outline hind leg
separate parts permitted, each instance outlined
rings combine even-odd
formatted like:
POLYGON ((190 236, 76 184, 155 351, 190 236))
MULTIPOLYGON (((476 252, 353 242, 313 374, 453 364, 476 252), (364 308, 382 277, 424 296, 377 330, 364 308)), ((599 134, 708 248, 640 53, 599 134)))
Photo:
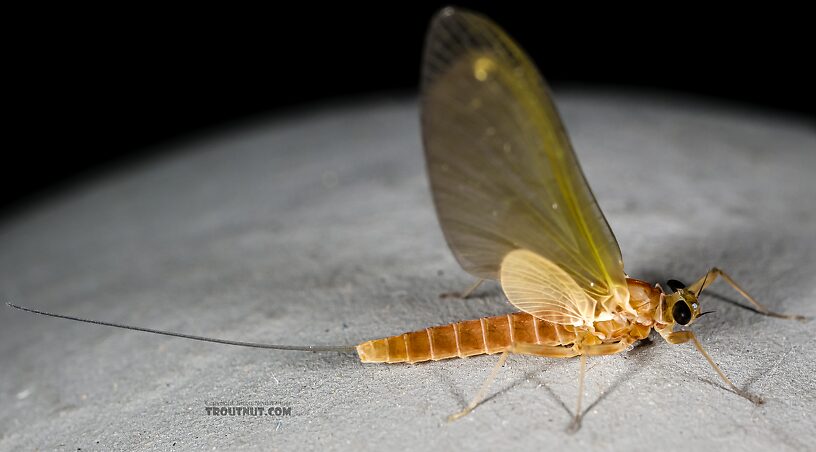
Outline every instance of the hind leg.
POLYGON ((499 361, 498 361, 485 381, 484 381, 476 395, 466 407, 461 411, 447 417, 448 422, 452 422, 466 415, 482 402, 488 390, 497 376, 499 369, 505 364, 508 354, 507 350, 501 354, 499 361))
POLYGON ((470 297, 473 293, 485 280, 483 279, 477 279, 476 282, 469 287, 463 292, 446 292, 439 295, 439 298, 457 298, 466 299, 470 297))
POLYGON ((509 353, 522 354, 553 358, 567 358, 581 355, 578 386, 579 386, 575 417, 570 427, 573 431, 579 429, 582 415, 581 410, 584 381, 586 370, 586 355, 603 355, 619 353, 631 345, 631 341, 621 341, 621 342, 580 347, 580 351, 574 347, 562 346, 555 346, 517 343, 510 346, 510 348, 502 353, 498 362, 480 388, 477 394, 465 409, 448 417, 448 421, 454 421, 468 414, 483 401, 486 394, 506 360, 509 353))
POLYGON ((576 356, 578 353, 572 347, 539 345, 531 344, 514 344, 507 350, 502 353, 497 363, 485 381, 484 381, 476 395, 468 405, 463 410, 448 417, 448 421, 451 422, 461 418, 469 413, 483 401, 490 387, 498 374, 499 369, 502 367, 510 353, 531 355, 556 358, 564 358, 576 356))

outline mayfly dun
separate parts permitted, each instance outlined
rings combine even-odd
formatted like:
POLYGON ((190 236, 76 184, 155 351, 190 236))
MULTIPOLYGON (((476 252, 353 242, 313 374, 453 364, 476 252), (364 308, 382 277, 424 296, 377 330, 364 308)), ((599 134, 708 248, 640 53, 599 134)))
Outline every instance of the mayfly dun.
POLYGON ((427 36, 422 75, 421 112, 422 135, 434 204, 445 238, 461 267, 478 280, 462 297, 466 298, 484 280, 497 280, 509 302, 520 311, 512 314, 469 320, 364 342, 356 346, 291 346, 230 341, 77 318, 13 305, 9 306, 34 313, 197 340, 278 350, 355 352, 363 363, 413 363, 488 354, 501 355, 471 403, 448 419, 455 420, 471 412, 482 400, 509 354, 523 354, 551 358, 579 357, 578 393, 573 426, 579 426, 587 356, 618 354, 647 337, 654 328, 669 344, 691 343, 728 387, 746 397, 721 370, 687 326, 706 313, 701 311, 700 294, 720 277, 764 315, 782 318, 802 318, 771 312, 744 291, 729 275, 715 267, 689 286, 674 280, 667 281, 669 290, 626 276, 619 247, 584 177, 547 86, 530 59, 502 29, 482 15, 448 7, 434 17, 427 36))

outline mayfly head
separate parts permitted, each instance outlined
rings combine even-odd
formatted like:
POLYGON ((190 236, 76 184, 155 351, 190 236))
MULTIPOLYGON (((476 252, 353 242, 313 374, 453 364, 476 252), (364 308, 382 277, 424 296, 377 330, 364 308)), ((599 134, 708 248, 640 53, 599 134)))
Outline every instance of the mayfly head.
POLYGON ((679 325, 689 325, 701 315, 700 304, 695 293, 690 290, 682 283, 676 280, 670 280, 666 283, 672 291, 665 299, 667 310, 671 315, 673 321, 679 325))

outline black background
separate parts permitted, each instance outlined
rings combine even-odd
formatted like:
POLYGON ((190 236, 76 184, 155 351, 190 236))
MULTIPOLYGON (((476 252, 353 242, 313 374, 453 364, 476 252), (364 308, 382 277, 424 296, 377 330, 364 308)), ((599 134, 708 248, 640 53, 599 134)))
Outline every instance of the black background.
MULTIPOLYGON (((385 91, 416 92, 422 44, 429 18, 444 2, 382 2, 270 3, 262 10, 194 5, 186 9, 151 6, 38 7, 34 10, 8 12, 5 44, 6 110, 9 117, 0 200, 0 218, 11 216, 40 199, 99 172, 156 154, 170 142, 256 115, 284 113, 293 107, 385 91)), ((813 86, 811 14, 766 4, 758 11, 745 6, 719 11, 709 6, 685 6, 661 10, 651 7, 608 9, 583 3, 573 6, 526 2, 459 2, 487 14, 509 31, 528 51, 556 90, 567 83, 663 90, 769 110, 772 114, 813 116, 813 86)))

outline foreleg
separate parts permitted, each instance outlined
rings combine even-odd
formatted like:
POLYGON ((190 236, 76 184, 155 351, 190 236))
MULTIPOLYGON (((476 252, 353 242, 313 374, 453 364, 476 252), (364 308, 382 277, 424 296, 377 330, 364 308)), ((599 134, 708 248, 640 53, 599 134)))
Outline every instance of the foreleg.
POLYGON ((803 320, 807 319, 805 316, 784 314, 774 312, 770 310, 756 300, 734 281, 729 275, 719 268, 714 267, 704 276, 687 288, 699 298, 700 293, 713 283, 720 277, 752 304, 760 314, 768 316, 786 319, 790 319, 803 320))

